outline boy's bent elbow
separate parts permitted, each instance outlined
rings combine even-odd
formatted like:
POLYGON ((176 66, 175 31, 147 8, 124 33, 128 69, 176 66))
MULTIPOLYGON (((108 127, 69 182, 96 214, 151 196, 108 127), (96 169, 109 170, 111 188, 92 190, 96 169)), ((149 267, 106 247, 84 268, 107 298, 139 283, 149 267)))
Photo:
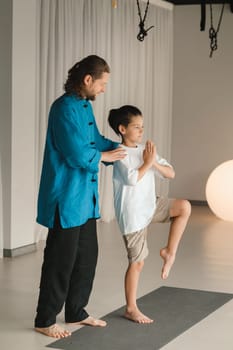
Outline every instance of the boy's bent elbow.
POLYGON ((167 178, 172 179, 176 178, 175 177, 175 172, 173 168, 174 167, 169 167, 169 172, 168 170, 167 178))
POLYGON ((174 179, 175 177, 175 172, 174 169, 171 173, 171 177, 169 178, 174 179))

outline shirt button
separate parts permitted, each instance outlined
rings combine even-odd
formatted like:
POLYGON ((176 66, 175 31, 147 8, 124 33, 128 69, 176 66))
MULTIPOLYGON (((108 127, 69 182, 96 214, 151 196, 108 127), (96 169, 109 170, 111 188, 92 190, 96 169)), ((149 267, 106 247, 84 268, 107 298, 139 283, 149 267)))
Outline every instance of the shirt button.
POLYGON ((89 122, 88 125, 93 125, 93 122, 89 122))
POLYGON ((90 142, 91 145, 94 145, 96 143, 94 142, 90 142))

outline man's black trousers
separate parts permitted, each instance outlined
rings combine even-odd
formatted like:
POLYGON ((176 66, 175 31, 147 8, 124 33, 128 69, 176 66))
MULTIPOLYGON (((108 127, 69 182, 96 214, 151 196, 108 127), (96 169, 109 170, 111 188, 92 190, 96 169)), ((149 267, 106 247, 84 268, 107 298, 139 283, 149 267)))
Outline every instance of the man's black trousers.
POLYGON ((71 323, 81 321, 87 318, 88 314, 84 309, 88 302, 92 288, 96 267, 98 252, 98 247, 96 227, 96 219, 89 219, 84 225, 67 229, 61 228, 58 211, 57 210, 53 229, 49 229, 46 245, 44 252, 44 259, 42 267, 39 297, 35 322, 35 327, 48 327, 56 323, 56 316, 61 311, 65 302, 65 322, 71 323))

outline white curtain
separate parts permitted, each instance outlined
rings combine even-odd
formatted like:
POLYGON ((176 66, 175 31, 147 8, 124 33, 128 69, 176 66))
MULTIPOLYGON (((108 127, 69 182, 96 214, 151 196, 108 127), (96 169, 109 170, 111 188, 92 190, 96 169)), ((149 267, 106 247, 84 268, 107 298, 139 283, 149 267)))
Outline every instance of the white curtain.
MULTIPOLYGON (((133 104, 140 108, 144 116, 145 132, 145 140, 149 138, 155 141, 158 150, 161 155, 169 160, 170 156, 171 134, 172 86, 173 40, 173 11, 150 3, 145 25, 145 29, 152 25, 156 26, 149 31, 143 42, 137 40, 139 19, 136 0, 117 0, 118 7, 113 9, 111 0, 40 0, 40 27, 38 84, 38 143, 37 153, 38 181, 40 173, 49 108, 54 99, 63 93, 63 85, 66 79, 68 69, 77 61, 90 54, 96 54, 106 59, 111 69, 111 74, 106 93, 99 96, 93 105, 98 126, 102 134, 117 141, 117 139, 106 122, 109 109, 126 104, 133 104)), ((105 221, 110 221, 114 216, 112 193, 111 167, 101 166, 99 190, 100 194, 101 217, 105 221)), ((158 189, 162 195, 168 192, 168 184, 158 183, 158 189)), ((145 2, 139 1, 143 15, 146 6, 145 2)))

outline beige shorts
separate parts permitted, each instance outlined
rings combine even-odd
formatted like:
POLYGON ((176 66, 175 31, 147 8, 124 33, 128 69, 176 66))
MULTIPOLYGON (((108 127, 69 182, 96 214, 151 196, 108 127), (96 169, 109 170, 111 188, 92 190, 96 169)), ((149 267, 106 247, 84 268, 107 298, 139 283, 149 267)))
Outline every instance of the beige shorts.
MULTIPOLYGON (((149 252, 147 242, 147 226, 143 229, 123 236, 124 241, 127 251, 129 263, 137 262, 143 260, 147 257, 149 252)), ((156 223, 165 223, 170 221, 170 209, 172 205, 173 199, 166 198, 162 197, 157 198, 157 203, 156 210, 153 217, 151 222, 156 223)))

